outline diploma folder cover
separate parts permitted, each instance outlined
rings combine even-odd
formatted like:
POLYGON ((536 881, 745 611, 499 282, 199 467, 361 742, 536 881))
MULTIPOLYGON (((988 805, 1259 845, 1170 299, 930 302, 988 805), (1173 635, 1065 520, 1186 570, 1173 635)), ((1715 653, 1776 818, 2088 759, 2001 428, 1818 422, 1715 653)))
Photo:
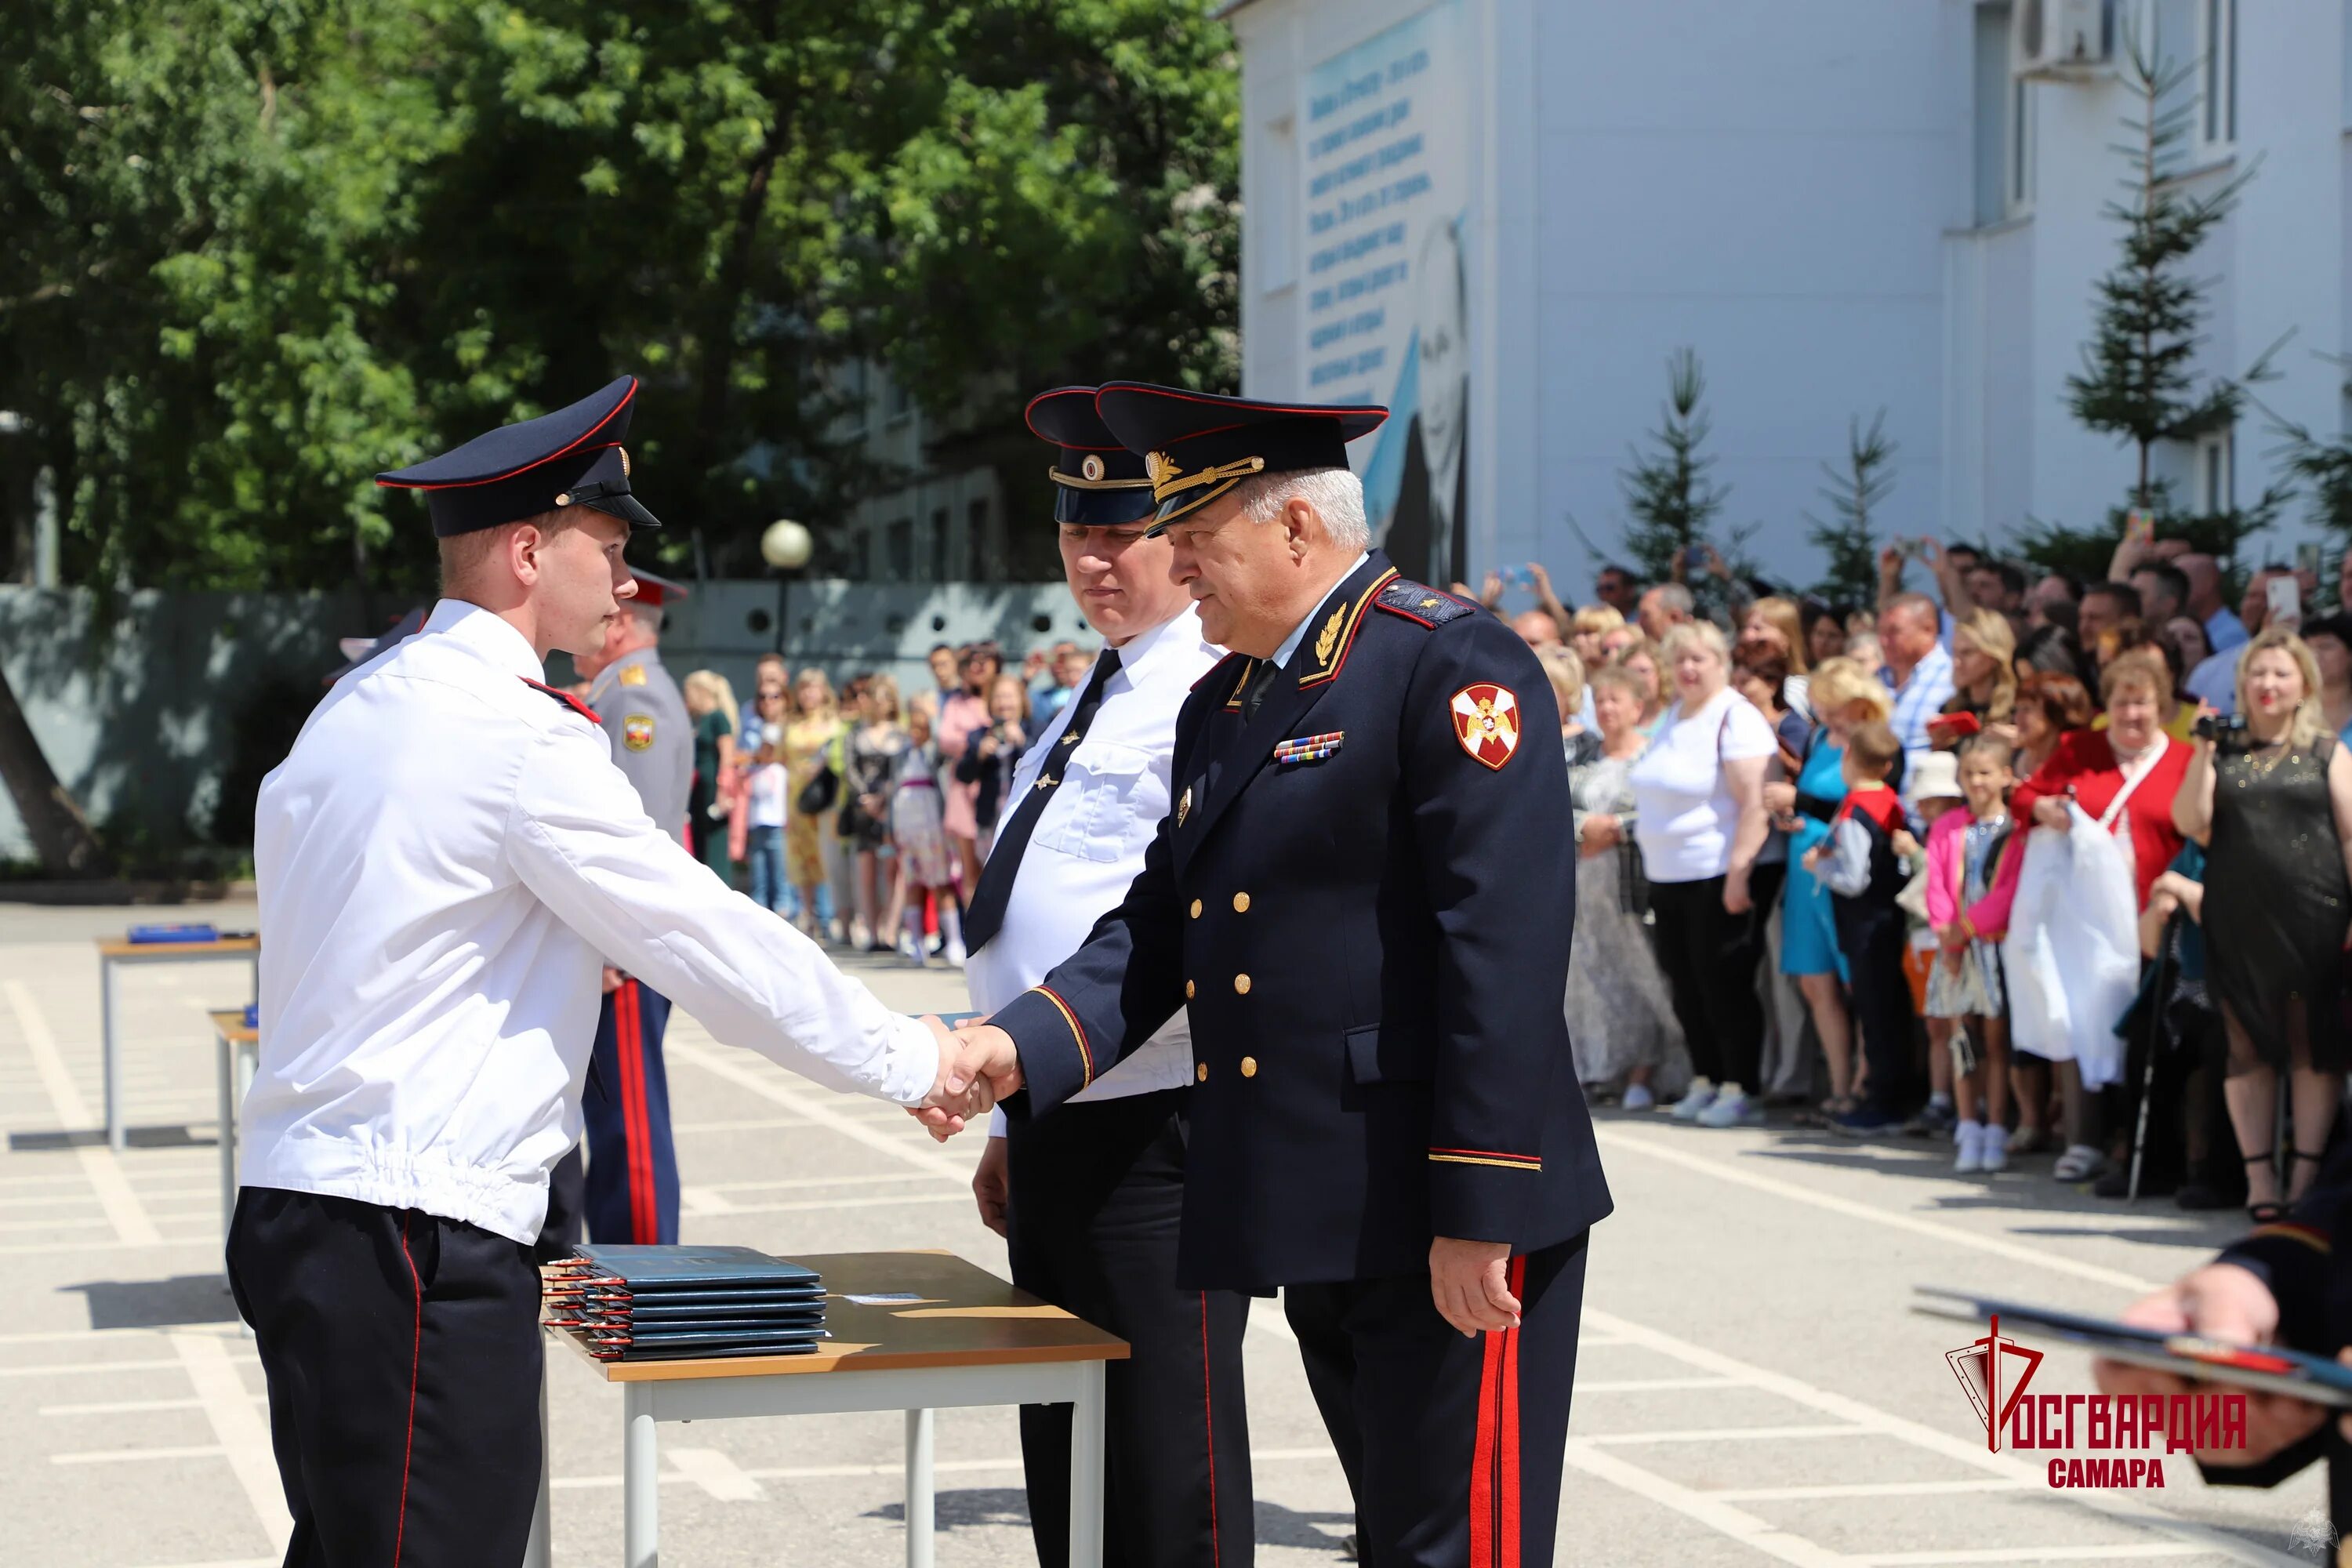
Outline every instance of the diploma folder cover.
POLYGON ((811 1353, 825 1336, 823 1282, 813 1270, 746 1247, 712 1246, 628 1246, 591 1244, 547 1268, 544 1288, 549 1324, 574 1334, 600 1360, 639 1360, 695 1356, 811 1353))

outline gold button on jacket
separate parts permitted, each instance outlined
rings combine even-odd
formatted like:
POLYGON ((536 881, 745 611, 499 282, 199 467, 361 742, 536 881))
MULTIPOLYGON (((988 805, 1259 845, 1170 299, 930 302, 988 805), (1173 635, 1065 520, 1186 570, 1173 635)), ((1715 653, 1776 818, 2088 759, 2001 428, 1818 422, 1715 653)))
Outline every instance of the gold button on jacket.
POLYGON ((1244 1056, 1240 1062, 1240 1071, 1244 1078, 1254 1078, 1257 1071, 1257 1064, 1255 1058, 1244 1056))
POLYGON ((1209 1076, 1209 1068, 1206 1063, 1197 1063, 1195 1072, 1196 1081, 1205 1082, 1209 1076))
POLYGON ((1247 994, 1251 988, 1251 977, 1246 973, 1240 973, 1234 977, 1234 987, 1238 994, 1247 994))
POLYGON ((1202 915, 1203 906, 1201 900, 1195 899, 1191 903, 1189 911, 1191 918, 1197 919, 1202 915))
POLYGON ((1251 896, 1246 892, 1238 892, 1234 896, 1233 906, 1235 912, 1240 913, 1247 912, 1251 906, 1251 896))

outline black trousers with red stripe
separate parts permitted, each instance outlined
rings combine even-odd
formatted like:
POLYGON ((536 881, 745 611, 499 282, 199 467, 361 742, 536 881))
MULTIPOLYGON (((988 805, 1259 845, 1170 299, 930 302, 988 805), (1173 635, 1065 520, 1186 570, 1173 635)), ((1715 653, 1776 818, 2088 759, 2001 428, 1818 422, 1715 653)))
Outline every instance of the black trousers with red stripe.
POLYGON ((583 1207, 589 1240, 623 1244, 675 1244, 678 1239, 680 1201, 663 1048, 671 1002, 639 981, 627 978, 604 998, 593 1049, 594 1073, 583 1098, 587 1155, 583 1207))
POLYGON ((226 1247, 229 1279, 240 1314, 253 1329, 267 1382, 273 1447, 293 1525, 285 1568, 416 1568, 457 1563, 506 1568, 521 1561, 537 1495, 540 1466, 540 1280, 526 1247, 477 1227, 425 1214, 304 1193, 249 1187, 240 1191, 226 1247))
POLYGON ((1426 1272, 1380 1279, 1286 1287, 1284 1300, 1315 1398, 1357 1500, 1360 1562, 1369 1568, 1548 1568, 1552 1561, 1586 1263, 1586 1237, 1512 1259, 1511 1284, 1523 1307, 1519 1329, 1466 1338, 1437 1315, 1426 1272))
MULTIPOLYGON (((1132 1354, 1107 1370, 1106 1568, 1248 1568, 1255 1557, 1254 1503, 1241 1353, 1249 1299, 1237 1293, 1179 1289, 1174 1279, 1185 1163, 1181 1089, 1065 1106, 1046 1117, 1013 1122, 1008 1147, 1010 1264, 1016 1285, 1125 1339, 1132 1354)), ((1070 1461, 1070 1406, 1024 1406, 1020 1422, 1033 1533, 1042 1568, 1066 1565, 1070 1461)))

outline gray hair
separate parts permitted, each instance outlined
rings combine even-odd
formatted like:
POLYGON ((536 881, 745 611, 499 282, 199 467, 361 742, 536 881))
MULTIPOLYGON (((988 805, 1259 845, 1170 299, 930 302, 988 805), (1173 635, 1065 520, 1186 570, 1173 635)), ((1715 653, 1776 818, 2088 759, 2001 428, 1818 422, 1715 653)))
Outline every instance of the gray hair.
POLYGON ((1656 585, 1652 591, 1660 608, 1670 616, 1688 616, 1695 613, 1696 601, 1691 590, 1683 584, 1672 582, 1656 585))
POLYGON ((1241 517, 1256 525, 1273 521, 1291 499, 1304 499, 1316 509, 1330 542, 1344 552, 1360 552, 1369 549, 1370 532, 1361 482, 1349 468, 1339 467, 1257 476, 1244 480, 1236 488, 1241 517))

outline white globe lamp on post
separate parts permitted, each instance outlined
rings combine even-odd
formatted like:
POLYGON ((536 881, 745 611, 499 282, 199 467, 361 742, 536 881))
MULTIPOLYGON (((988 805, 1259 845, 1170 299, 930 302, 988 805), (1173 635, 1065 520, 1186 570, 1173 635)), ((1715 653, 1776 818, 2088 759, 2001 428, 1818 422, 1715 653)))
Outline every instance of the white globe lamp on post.
POLYGON ((791 574, 807 565, 813 552, 813 535, 804 525, 792 519, 778 519, 763 531, 760 546, 762 558, 777 574, 779 588, 773 649, 780 655, 783 653, 791 574))

